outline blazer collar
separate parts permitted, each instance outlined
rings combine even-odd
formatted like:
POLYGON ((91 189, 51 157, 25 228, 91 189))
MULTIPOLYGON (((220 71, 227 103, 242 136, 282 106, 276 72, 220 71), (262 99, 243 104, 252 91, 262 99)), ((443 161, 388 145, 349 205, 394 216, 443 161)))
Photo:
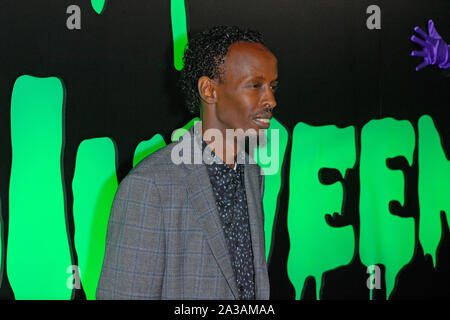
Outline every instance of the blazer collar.
MULTIPOLYGON (((225 278, 228 283, 235 298, 239 300, 239 295, 228 249, 222 227, 207 169, 203 161, 202 142, 201 122, 199 121, 181 138, 190 139, 192 156, 191 160, 202 164, 183 164, 190 172, 186 178, 188 194, 191 204, 194 209, 197 220, 204 231, 210 248, 225 278)), ((248 208, 255 272, 255 295, 256 299, 269 299, 260 295, 261 292, 268 292, 268 282, 265 255, 263 217, 258 176, 260 169, 258 165, 249 164, 249 157, 247 153, 238 155, 245 158, 245 186, 247 197, 248 208)))

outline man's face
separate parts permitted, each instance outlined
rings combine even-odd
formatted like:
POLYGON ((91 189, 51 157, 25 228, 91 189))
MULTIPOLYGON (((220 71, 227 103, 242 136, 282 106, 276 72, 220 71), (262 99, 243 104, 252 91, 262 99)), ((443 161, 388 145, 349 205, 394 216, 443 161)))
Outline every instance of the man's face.
POLYGON ((215 113, 216 119, 216 127, 221 130, 228 129, 242 129, 246 131, 253 128, 257 132, 261 129, 267 129, 270 125, 269 121, 272 116, 272 110, 276 104, 274 95, 278 82, 277 60, 273 54, 261 44, 244 42, 239 42, 231 45, 228 50, 223 66, 222 82, 216 85, 217 95, 217 100, 215 113))

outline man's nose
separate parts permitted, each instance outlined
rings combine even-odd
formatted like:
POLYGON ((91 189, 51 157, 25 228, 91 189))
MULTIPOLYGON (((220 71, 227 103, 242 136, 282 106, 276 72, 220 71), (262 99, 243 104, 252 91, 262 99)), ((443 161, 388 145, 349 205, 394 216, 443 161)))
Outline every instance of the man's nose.
POLYGON ((263 105, 266 109, 267 108, 273 109, 277 104, 277 103, 275 99, 274 93, 271 88, 270 85, 265 91, 263 99, 263 105))

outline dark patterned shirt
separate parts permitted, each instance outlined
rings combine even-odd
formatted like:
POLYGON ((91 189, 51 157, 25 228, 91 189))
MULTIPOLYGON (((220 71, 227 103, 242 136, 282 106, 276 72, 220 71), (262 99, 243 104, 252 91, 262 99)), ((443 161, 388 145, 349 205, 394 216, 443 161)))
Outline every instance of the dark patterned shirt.
MULTIPOLYGON (((254 269, 252 248, 246 194, 244 182, 244 164, 239 164, 233 169, 224 163, 210 150, 212 157, 218 159, 218 163, 206 164, 214 195, 216 199, 216 203, 223 229, 228 248, 231 258, 232 266, 235 276, 240 299, 255 299, 254 269)), ((207 145, 203 140, 203 151, 207 145)))

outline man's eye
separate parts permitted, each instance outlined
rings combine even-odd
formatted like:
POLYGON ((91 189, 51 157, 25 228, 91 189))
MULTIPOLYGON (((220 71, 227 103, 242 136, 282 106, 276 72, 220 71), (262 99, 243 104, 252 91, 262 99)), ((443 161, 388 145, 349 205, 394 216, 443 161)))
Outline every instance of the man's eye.
POLYGON ((252 83, 252 87, 255 88, 259 88, 261 85, 257 83, 253 84, 252 83))
POLYGON ((277 91, 278 87, 278 85, 274 86, 271 86, 271 87, 274 92, 277 91))

